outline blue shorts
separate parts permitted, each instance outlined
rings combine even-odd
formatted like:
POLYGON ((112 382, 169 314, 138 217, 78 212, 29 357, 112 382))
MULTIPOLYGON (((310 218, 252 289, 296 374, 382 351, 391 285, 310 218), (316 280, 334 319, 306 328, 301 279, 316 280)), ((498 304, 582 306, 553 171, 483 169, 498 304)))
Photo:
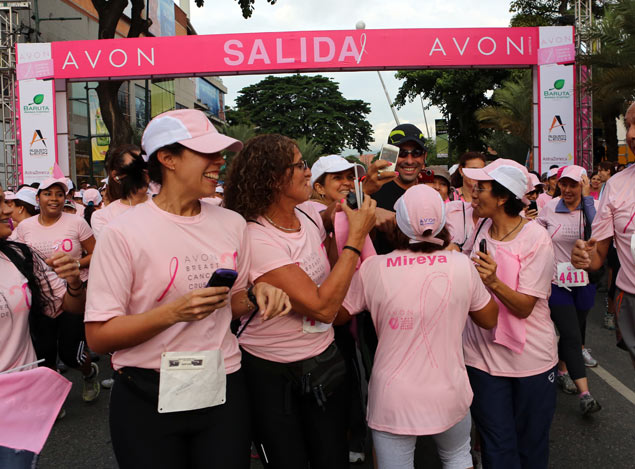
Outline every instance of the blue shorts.
POLYGON ((581 287, 571 287, 571 292, 562 287, 552 284, 552 289, 549 301, 549 306, 574 306, 579 311, 588 311, 594 306, 596 291, 596 284, 591 284, 581 287))

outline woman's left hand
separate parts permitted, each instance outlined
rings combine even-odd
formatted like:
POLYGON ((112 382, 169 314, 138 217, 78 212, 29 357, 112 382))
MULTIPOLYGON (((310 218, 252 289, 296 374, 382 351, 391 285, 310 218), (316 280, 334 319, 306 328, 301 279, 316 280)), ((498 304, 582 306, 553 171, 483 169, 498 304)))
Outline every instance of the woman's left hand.
POLYGON ((79 276, 79 261, 62 252, 55 252, 51 257, 46 260, 46 263, 54 270, 58 277, 66 281, 71 287, 78 288, 80 287, 82 282, 79 276))
POLYGON ((525 210, 525 218, 532 220, 536 219, 538 215, 538 211, 534 209, 529 209, 525 210))
POLYGON ((291 304, 288 295, 282 290, 264 282, 261 282, 254 285, 253 292, 255 296, 264 321, 279 316, 283 316, 287 314, 291 311, 291 304))
POLYGON ((475 266, 485 286, 491 287, 498 281, 497 274, 496 276, 497 268, 497 264, 492 257, 479 251, 476 252, 477 256, 472 259, 475 262, 476 266, 475 266))
POLYGON ((590 181, 588 177, 588 176, 583 174, 581 177, 581 181, 580 182, 582 189, 582 197, 586 197, 590 195, 590 181))

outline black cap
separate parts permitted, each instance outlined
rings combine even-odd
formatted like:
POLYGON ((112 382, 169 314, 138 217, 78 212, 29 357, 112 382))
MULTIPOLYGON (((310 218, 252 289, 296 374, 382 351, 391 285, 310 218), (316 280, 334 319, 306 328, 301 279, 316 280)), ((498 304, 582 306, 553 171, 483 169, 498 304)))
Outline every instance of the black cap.
POLYGON ((412 124, 400 124, 391 131, 388 138, 388 143, 397 146, 407 142, 416 142, 424 151, 426 150, 425 139, 420 129, 412 124))

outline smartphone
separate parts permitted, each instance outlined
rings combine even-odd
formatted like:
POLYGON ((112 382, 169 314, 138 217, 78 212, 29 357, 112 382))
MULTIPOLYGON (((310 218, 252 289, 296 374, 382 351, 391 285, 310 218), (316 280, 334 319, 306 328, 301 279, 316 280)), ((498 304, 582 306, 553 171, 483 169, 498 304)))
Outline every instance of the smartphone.
POLYGON ((353 210, 355 210, 359 208, 358 206, 356 193, 352 192, 349 192, 346 198, 346 202, 349 207, 353 210))
POLYGON ((207 287, 218 287, 225 286, 231 289, 237 278, 238 273, 232 269, 221 269, 216 270, 212 275, 210 279, 207 284, 207 287))
POLYGON ((418 176, 419 182, 424 183, 434 183, 434 171, 429 169, 422 169, 418 176))
POLYGON ((485 254, 487 254, 487 244, 485 239, 482 239, 479 244, 479 251, 485 254))
POLYGON ((528 210, 537 210, 537 204, 535 200, 530 201, 530 202, 528 210))
POLYGON ((391 163, 391 165, 382 169, 388 171, 395 171, 396 162, 399 154, 399 147, 393 145, 387 144, 383 144, 379 157, 379 159, 387 161, 391 163))

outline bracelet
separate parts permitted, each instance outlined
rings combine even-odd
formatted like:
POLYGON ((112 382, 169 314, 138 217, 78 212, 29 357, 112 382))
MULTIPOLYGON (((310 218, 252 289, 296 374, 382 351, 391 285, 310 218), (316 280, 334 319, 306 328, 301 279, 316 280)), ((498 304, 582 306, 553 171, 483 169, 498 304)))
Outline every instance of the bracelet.
POLYGON ((349 245, 345 245, 343 248, 343 250, 346 249, 350 250, 357 254, 357 255, 361 257, 361 251, 356 248, 349 245))
MULTIPOLYGON (((70 296, 76 298, 82 296, 82 293, 74 294, 71 292, 73 291, 72 289, 68 288, 68 284, 67 287, 66 293, 70 296)), ((73 290, 80 292, 84 289, 82 288, 81 288, 77 290, 73 290)))
POLYGON ((73 288, 68 282, 67 285, 67 289, 70 290, 75 291, 79 291, 83 289, 85 285, 84 282, 81 282, 80 286, 77 288, 73 288))

